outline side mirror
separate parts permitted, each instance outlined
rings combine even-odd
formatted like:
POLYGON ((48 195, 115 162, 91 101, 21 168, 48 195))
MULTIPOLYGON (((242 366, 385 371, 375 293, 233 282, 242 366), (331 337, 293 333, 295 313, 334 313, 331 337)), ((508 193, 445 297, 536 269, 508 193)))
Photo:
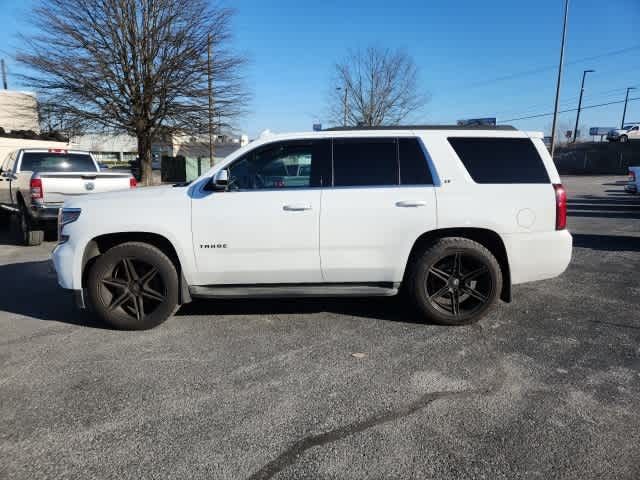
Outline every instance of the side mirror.
POLYGON ((229 179, 229 171, 226 169, 224 169, 219 171, 214 175, 206 186, 204 190, 215 191, 222 191, 226 190, 228 185, 229 179))

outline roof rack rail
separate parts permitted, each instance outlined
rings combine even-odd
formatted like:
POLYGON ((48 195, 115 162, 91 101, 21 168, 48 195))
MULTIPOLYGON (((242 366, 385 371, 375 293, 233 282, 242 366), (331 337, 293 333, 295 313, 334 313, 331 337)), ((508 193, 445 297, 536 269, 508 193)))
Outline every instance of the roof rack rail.
POLYGON ((395 126, 386 125, 382 126, 370 126, 348 127, 334 127, 323 129, 323 131, 348 131, 371 130, 499 130, 510 131, 517 130, 516 128, 510 125, 469 125, 465 126, 459 125, 399 125, 395 126))

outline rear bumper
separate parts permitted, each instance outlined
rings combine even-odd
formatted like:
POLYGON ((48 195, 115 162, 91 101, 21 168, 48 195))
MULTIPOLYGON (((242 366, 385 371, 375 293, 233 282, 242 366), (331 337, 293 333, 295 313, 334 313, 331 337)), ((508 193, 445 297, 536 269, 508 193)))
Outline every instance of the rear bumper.
POLYGON ((32 204, 30 210, 32 218, 35 220, 43 222, 57 222, 58 215, 59 209, 63 206, 60 204, 32 204))
POLYGON ((552 278, 561 275, 566 269, 571 261, 572 251, 572 235, 566 230, 558 231, 503 235, 509 261, 512 284, 516 284, 552 278))
POLYGON ((634 183, 627 183, 625 186, 624 190, 627 192, 632 193, 638 193, 638 189, 636 184, 634 183))

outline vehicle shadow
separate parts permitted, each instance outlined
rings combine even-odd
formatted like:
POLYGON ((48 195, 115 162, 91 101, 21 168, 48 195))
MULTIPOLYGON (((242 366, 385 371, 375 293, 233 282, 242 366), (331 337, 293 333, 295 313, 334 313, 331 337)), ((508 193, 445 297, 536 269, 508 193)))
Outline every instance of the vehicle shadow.
POLYGON ((397 322, 423 324, 428 322, 408 300, 401 295, 391 297, 349 298, 246 299, 206 300, 194 299, 192 303, 182 306, 176 315, 180 316, 207 315, 241 316, 250 315, 331 313, 350 316, 397 322))
POLYGON ((3 282, 0 291, 0 311, 29 317, 41 320, 52 321, 98 328, 109 328, 88 313, 78 310, 75 306, 71 295, 57 285, 55 273, 50 270, 49 261, 32 261, 0 265, 0 278, 9 280, 3 282))
POLYGON ((640 252, 640 237, 590 234, 572 234, 574 247, 586 248, 604 251, 625 251, 640 252))
MULTIPOLYGON (((397 297, 361 298, 281 299, 194 300, 192 303, 182 306, 175 315, 179 317, 198 315, 226 315, 305 314, 325 312, 398 322, 413 323, 425 323, 424 317, 403 298, 397 297)), ((12 280, 1 286, 0 293, 0 311, 47 321, 53 321, 96 328, 109 329, 110 327, 101 322, 90 312, 78 310, 75 306, 71 295, 57 285, 55 273, 51 269, 48 261, 30 261, 0 265, 0 278, 12 280)))

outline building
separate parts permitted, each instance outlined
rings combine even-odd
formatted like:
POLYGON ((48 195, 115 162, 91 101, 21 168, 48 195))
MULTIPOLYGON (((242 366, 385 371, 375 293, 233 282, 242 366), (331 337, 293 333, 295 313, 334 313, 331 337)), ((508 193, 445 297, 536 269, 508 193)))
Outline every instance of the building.
POLYGON ((22 130, 27 131, 40 132, 38 117, 37 100, 34 93, 6 90, 0 90, 0 126, 5 132, 22 130))

